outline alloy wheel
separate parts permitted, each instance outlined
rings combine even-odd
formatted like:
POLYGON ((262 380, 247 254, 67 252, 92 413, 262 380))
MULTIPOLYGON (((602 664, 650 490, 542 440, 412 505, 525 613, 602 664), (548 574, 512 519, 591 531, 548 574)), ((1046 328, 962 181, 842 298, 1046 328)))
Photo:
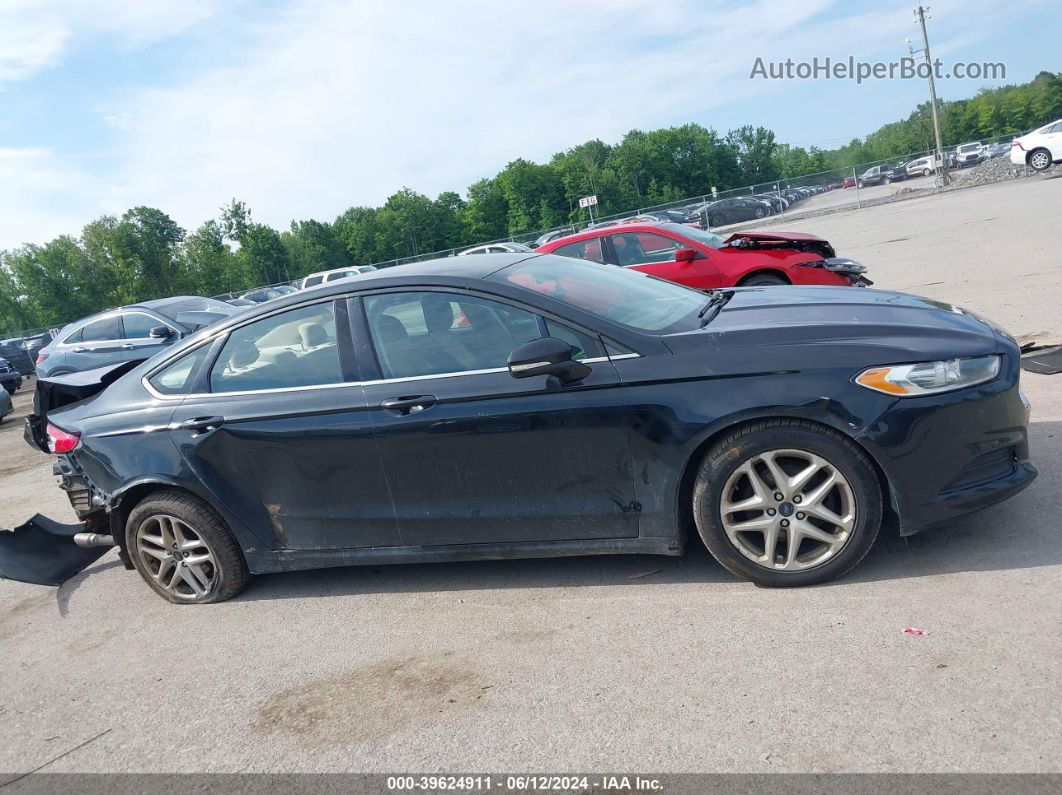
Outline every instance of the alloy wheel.
POLYGON ((820 565, 836 556, 848 542, 856 525, 856 506, 852 487, 844 476, 831 462, 819 455, 797 449, 776 449, 753 455, 738 467, 728 479, 722 492, 720 512, 723 527, 730 542, 744 557, 767 569, 782 571, 800 571, 820 565))
POLYGON ((1042 151, 1038 151, 1033 153, 1030 159, 1030 165, 1036 170, 1045 170, 1050 164, 1050 159, 1046 152, 1042 151))
POLYGON ((155 514, 144 520, 136 530, 136 551, 149 574, 159 586, 180 601, 198 601, 210 595, 217 582, 219 572, 213 551, 190 524, 171 515, 155 514))

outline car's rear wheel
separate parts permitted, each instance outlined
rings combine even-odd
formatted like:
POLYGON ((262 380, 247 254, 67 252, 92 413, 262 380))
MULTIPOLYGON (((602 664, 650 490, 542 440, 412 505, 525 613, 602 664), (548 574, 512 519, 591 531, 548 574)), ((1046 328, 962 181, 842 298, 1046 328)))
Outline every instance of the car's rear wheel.
POLYGON ((754 212, 755 217, 759 219, 765 217, 768 212, 763 208, 756 208, 754 212))
POLYGON ((889 177, 885 177, 883 181, 883 184, 887 185, 891 184, 891 178, 889 177))
POLYGON ((694 515, 698 532, 712 555, 728 570, 759 585, 777 587, 808 585, 829 581, 847 572, 862 559, 876 538, 882 518, 882 490, 873 466, 864 453, 842 434, 801 420, 777 419, 752 423, 726 436, 709 450, 698 472, 693 491, 694 515))
POLYGON ((1048 169, 1052 165, 1052 160, 1050 152, 1044 148, 1039 148, 1032 151, 1028 157, 1028 163, 1033 170, 1038 171, 1043 171, 1048 169))
POLYGON ((766 274, 758 274, 753 276, 741 283, 741 286, 770 286, 787 285, 790 283, 782 277, 777 275, 764 273, 766 274))
POLYGON ((924 168, 922 172, 922 176, 926 177, 930 176, 932 172, 929 168, 924 168))
POLYGON ((234 536, 211 508, 197 498, 181 492, 167 491, 153 494, 140 503, 131 511, 126 524, 126 547, 136 569, 151 588, 166 600, 178 604, 225 602, 242 591, 249 577, 245 560, 234 536))

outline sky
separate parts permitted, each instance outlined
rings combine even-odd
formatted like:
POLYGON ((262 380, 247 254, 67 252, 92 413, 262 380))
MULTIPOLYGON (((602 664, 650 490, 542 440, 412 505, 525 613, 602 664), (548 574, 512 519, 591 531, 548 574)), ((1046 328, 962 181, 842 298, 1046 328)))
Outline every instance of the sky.
MULTIPOLYGON (((144 204, 160 208, 191 231, 234 197, 247 202, 255 219, 285 230, 292 219, 331 220, 352 205, 377 205, 404 186, 433 196, 493 175, 518 156, 539 161, 591 138, 617 143, 626 131, 697 122, 721 132, 747 123, 772 128, 780 142, 833 148, 907 115, 927 97, 926 81, 769 81, 749 78, 756 56, 771 61, 823 58, 891 61, 907 54, 906 38, 920 39, 910 3, 891 0, 541 0, 520 3, 472 0, 367 2, 356 0, 0 0, 0 250, 74 233, 94 218, 144 204)), ((938 81, 942 99, 969 97, 982 88, 1027 81, 1043 70, 1062 71, 1057 38, 1057 0, 937 0, 928 21, 932 54, 946 62, 1003 61, 1007 79, 938 81)))

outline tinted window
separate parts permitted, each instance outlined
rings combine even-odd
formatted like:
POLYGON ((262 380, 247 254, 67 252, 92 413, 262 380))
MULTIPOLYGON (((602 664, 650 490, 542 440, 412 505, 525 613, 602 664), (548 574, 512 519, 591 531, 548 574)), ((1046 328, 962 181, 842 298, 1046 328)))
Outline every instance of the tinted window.
POLYGON ((322 280, 322 276, 315 276, 307 277, 304 284, 304 287, 309 287, 321 284, 322 280))
POLYGON ((560 339, 570 344, 573 349, 573 360, 579 360, 599 356, 601 352, 600 344, 595 338, 576 330, 547 319, 546 323, 548 336, 560 339))
POLYGON ((405 292, 368 296, 364 303, 373 341, 384 378, 396 378, 507 367, 508 355, 519 345, 542 336, 536 315, 501 303, 475 297, 436 292, 405 292))
POLYGON ((601 238, 594 238, 569 244, 556 249, 553 253, 563 256, 591 260, 596 262, 603 263, 604 259, 602 252, 601 238))
POLYGON ((332 384, 344 381, 336 341, 336 323, 331 301, 282 312, 233 330, 211 369, 210 382, 212 392, 230 392, 332 384))
POLYGON ((171 395, 185 394, 191 390, 193 377, 199 366, 204 359, 210 347, 209 345, 202 345, 193 351, 186 354, 153 375, 148 380, 152 387, 162 394, 171 395))
POLYGON ((81 341, 86 342, 116 340, 122 337, 121 328, 118 314, 91 322, 85 326, 68 341, 81 341))
POLYGON ((345 278, 352 276, 357 275, 357 271, 343 271, 339 272, 330 274, 326 277, 326 281, 330 282, 345 278))
POLYGON ((143 313, 136 312, 134 313, 123 313, 124 337, 127 339, 138 339, 150 337, 150 330, 155 327, 166 324, 153 317, 143 313))
POLYGON ((612 240, 618 263, 622 266, 673 261, 675 257, 673 253, 683 245, 660 234, 639 231, 613 235, 612 240))

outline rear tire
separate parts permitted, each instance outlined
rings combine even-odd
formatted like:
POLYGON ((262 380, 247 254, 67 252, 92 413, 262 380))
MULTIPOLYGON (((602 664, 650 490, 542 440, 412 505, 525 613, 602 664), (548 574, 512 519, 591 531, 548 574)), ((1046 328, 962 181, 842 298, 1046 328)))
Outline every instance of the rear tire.
POLYGON ((1047 149, 1041 148, 1033 150, 1028 157, 1028 163, 1031 168, 1036 171, 1046 171, 1052 164, 1052 159, 1051 154, 1047 149))
POLYGON ((841 576, 858 564, 876 540, 882 518, 882 490, 875 471, 867 455, 842 434, 802 420, 779 418, 755 422, 735 430, 711 447, 700 467, 693 488, 693 511, 698 532, 713 557, 732 573, 765 587, 785 587, 818 584, 841 576), (774 477, 777 470, 784 483, 774 477), (744 503, 750 508, 734 509, 744 503))
POLYGON ((132 509, 126 523, 126 548, 135 568, 149 586, 161 597, 174 604, 199 604, 220 602, 232 598, 243 590, 250 576, 240 546, 221 518, 204 502, 189 494, 176 491, 164 491, 153 493, 132 509))
POLYGON ((774 274, 757 274, 745 281, 739 286, 776 286, 789 285, 790 283, 782 277, 774 274))
POLYGON ((928 168, 924 168, 922 173, 923 177, 927 177, 931 175, 932 171, 928 168))

